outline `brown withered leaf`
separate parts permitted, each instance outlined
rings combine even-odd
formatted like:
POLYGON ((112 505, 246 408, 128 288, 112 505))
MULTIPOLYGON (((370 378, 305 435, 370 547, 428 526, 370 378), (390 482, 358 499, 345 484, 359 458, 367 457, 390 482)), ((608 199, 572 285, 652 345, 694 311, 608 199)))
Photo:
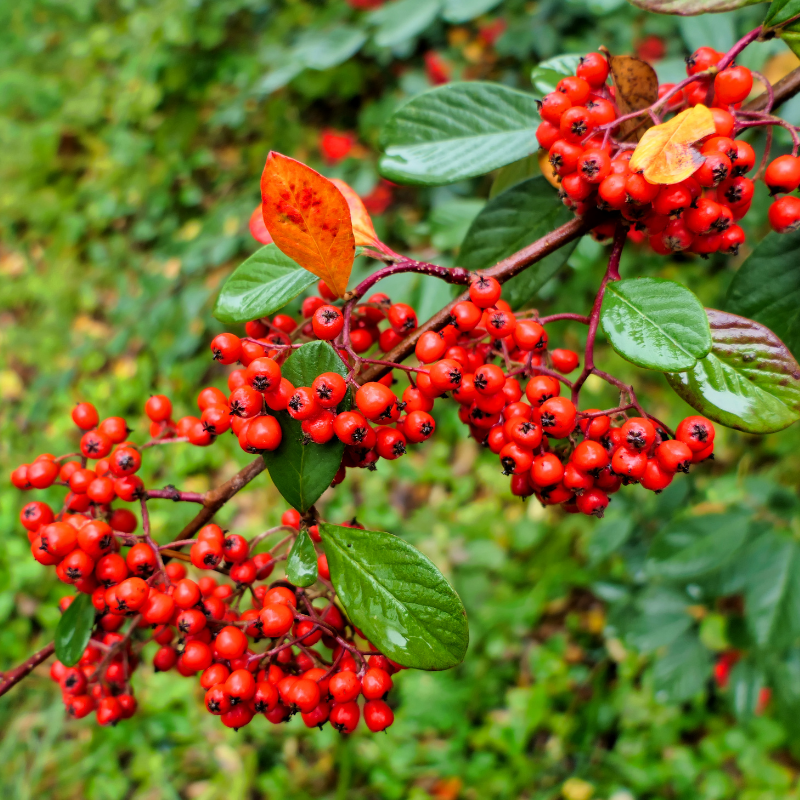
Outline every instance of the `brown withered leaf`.
POLYGON ((701 139, 715 132, 714 116, 706 106, 699 104, 682 112, 666 122, 652 127, 644 133, 630 160, 630 169, 635 172, 641 171, 646 179, 653 184, 677 184, 691 175, 703 164, 704 158, 693 145, 701 139))
MULTIPOLYGON (((654 70, 647 62, 632 56, 613 56, 605 48, 601 48, 608 58, 612 78, 616 93, 615 100, 621 116, 647 108, 658 99, 658 79, 654 70)), ((623 122, 616 131, 617 138, 623 141, 642 138, 644 132, 654 124, 647 114, 641 117, 623 122)))

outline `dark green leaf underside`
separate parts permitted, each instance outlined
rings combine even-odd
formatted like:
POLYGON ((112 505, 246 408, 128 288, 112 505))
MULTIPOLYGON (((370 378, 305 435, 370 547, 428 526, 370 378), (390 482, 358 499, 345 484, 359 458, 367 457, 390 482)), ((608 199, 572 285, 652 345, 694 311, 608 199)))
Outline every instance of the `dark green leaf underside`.
POLYGON ((444 670, 459 664, 463 659, 468 646, 469 634, 465 611, 459 597, 432 562, 404 540, 385 532, 354 529, 323 523, 320 527, 334 587, 351 620, 383 653, 404 666, 429 670, 444 670))

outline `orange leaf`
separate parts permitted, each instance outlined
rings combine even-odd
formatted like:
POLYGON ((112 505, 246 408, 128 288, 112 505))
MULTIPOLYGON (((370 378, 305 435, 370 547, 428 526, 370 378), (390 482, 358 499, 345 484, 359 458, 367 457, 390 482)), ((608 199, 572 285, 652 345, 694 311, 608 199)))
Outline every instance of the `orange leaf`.
POLYGON ((274 242, 280 250, 310 272, 320 278, 340 297, 345 293, 355 254, 355 245, 350 210, 346 199, 333 183, 302 163, 271 150, 267 158, 261 181, 263 220, 274 242))
POLYGON ((358 194, 345 182, 334 177, 331 182, 339 189, 347 202, 350 209, 351 219, 356 246, 376 246, 379 242, 370 216, 364 204, 358 194))
POLYGON ((252 236, 260 243, 266 245, 272 243, 272 238, 264 223, 261 203, 252 212, 249 222, 249 229, 252 236))
POLYGON ((671 184, 678 183, 693 174, 705 159, 693 145, 701 139, 715 132, 715 126, 712 114, 706 106, 700 104, 682 112, 671 119, 646 131, 632 155, 629 166, 632 171, 642 171, 645 178, 652 184, 671 184))

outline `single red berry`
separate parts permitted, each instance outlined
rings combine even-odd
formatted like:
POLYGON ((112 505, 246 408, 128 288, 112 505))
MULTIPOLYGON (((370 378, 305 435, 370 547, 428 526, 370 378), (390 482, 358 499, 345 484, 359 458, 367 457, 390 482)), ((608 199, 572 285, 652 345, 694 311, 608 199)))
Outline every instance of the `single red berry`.
POLYGON ((800 228, 800 199, 796 197, 787 195, 778 199, 771 204, 768 213, 769 222, 774 231, 781 233, 787 233, 792 232, 800 228))
POLYGON ((392 725, 394 721, 394 715, 390 707, 382 700, 369 700, 364 707, 364 720, 371 732, 379 732, 384 730, 392 725))
MULTIPOLYGON (((489 308, 495 305, 500 298, 502 288, 500 283, 494 277, 483 276, 479 275, 470 285, 469 292, 472 303, 481 309, 489 308)), ((561 94, 557 93, 561 97, 565 96, 561 94)))
POLYGON ((579 359, 578 354, 574 351, 566 349, 555 349, 550 353, 554 369, 563 374, 571 372, 579 366, 579 359))
POLYGON ((600 53, 593 52, 581 57, 576 72, 577 77, 582 78, 593 88, 597 89, 603 86, 606 82, 609 72, 609 65, 607 59, 600 53))
POLYGON ((676 430, 676 438, 686 444, 693 453, 703 450, 713 443, 715 435, 715 430, 713 424, 707 419, 701 416, 690 416, 681 421, 676 430))
POLYGON ((82 430, 90 430, 98 425, 99 418, 98 413, 95 407, 90 403, 84 402, 76 404, 72 411, 72 418, 74 423, 82 430))
POLYGON ((531 467, 530 476, 532 482, 534 486, 542 488, 554 485, 558 483, 562 480, 564 473, 564 468, 557 456, 551 453, 546 453, 535 458, 531 467))
POLYGON ((672 481, 674 476, 674 472, 665 470, 657 458, 650 458, 647 462, 644 473, 640 480, 642 487, 657 494, 667 487, 672 481))
POLYGON ((704 46, 699 48, 690 56, 686 58, 687 70, 687 75, 691 76, 708 69, 717 64, 723 55, 710 47, 704 46))
POLYGON ((541 404, 539 411, 540 423, 545 434, 553 438, 564 438, 570 434, 575 427, 577 414, 574 404, 569 399, 560 397, 552 397, 541 404))
POLYGON ((573 104, 566 94, 558 91, 554 91, 544 96, 541 101, 539 109, 541 118, 557 127, 560 123, 561 118, 566 111, 571 108, 573 104))
POLYGON ((242 350, 240 338, 232 333, 222 333, 214 337, 210 345, 214 360, 226 365, 235 363, 239 360, 242 350))
POLYGON ((590 489, 577 496, 576 503, 579 511, 583 514, 602 518, 609 502, 608 494, 599 489, 590 489))
POLYGON ((352 733, 357 727, 360 716, 360 710, 357 703, 352 701, 340 704, 336 704, 332 707, 329 719, 332 726, 341 733, 352 733))
POLYGON ((164 395, 153 395, 145 402, 145 414, 154 422, 164 422, 170 418, 172 411, 172 405, 170 399, 164 395))
POLYGON ((408 441, 418 443, 426 440, 432 436, 435 430, 436 424, 432 416, 426 412, 421 410, 416 410, 408 414, 405 418, 403 426, 403 430, 408 441))
POLYGON ((713 152, 706 155, 703 163, 695 172, 693 176, 703 187, 710 188, 716 187, 728 178, 732 170, 732 165, 730 159, 726 154, 713 152))
POLYGON ((556 91, 566 94, 574 106, 581 105, 585 103, 589 98, 592 88, 588 81, 583 78, 575 76, 567 76, 559 81, 556 87, 556 91))
POLYGON ((715 99, 719 104, 728 105, 739 103, 746 99, 752 89, 753 83, 753 77, 751 71, 743 66, 731 66, 720 71, 715 77, 714 81, 715 99))
POLYGON ((764 176, 764 180, 769 189, 771 194, 792 192, 800 186, 800 158, 787 154, 777 157, 768 165, 764 176))
POLYGON ((323 305, 316 310, 312 318, 312 325, 314 334, 320 339, 328 341, 337 337, 342 331, 344 324, 344 317, 341 311, 337 307, 330 305, 323 305))
POLYGON ((417 327, 417 317, 415 311, 408 304, 398 303, 392 305, 389 309, 387 315, 390 324, 395 332, 402 335, 406 334, 417 327))

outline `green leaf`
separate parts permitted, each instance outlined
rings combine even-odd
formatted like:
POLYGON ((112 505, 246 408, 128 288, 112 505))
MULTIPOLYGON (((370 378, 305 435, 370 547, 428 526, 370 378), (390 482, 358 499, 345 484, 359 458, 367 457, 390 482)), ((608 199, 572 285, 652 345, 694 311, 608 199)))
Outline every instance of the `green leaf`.
POLYGON ((417 185, 440 185, 482 174, 518 160, 536 150, 535 129, 540 122, 534 96, 498 84, 477 82, 453 83, 432 89, 417 96, 403 106, 390 118, 381 135, 381 145, 385 152, 379 163, 381 173, 390 180, 417 185))
POLYGON ((694 632, 687 632, 671 643, 663 657, 657 660, 653 669, 653 682, 656 698, 660 702, 679 703, 690 699, 702 691, 711 671, 711 658, 709 652, 699 641, 694 632))
POLYGON ((378 26, 374 36, 375 43, 380 47, 392 47, 401 44, 423 32, 436 18, 441 6, 441 0, 396 0, 376 10, 369 15, 369 21, 373 24, 378 26))
POLYGON ((317 70, 326 70, 345 62, 355 54, 363 45, 368 37, 360 28, 344 25, 340 25, 326 30, 312 30, 301 34, 291 52, 290 59, 298 62, 302 65, 317 70))
POLYGON ((779 36, 796 56, 800 57, 800 20, 781 28, 778 32, 779 36))
POLYGON ((692 16, 707 13, 719 13, 765 2, 769 0, 628 0, 632 5, 650 12, 686 16, 692 16))
POLYGON ((487 12, 499 4, 502 0, 444 0, 444 8, 442 14, 443 19, 448 22, 456 24, 469 21, 487 12))
POLYGON ((460 245, 472 222, 485 205, 485 201, 481 199, 456 198, 448 201, 434 207, 429 216, 429 220, 431 232, 431 241, 434 247, 440 250, 452 249, 460 245))
POLYGON ((280 251, 275 244, 268 244, 260 249, 240 265, 227 279, 220 292, 213 313, 216 318, 225 323, 242 323, 272 314, 281 308, 305 289, 317 281, 316 277, 280 251))
POLYGON ((286 571, 288 579, 294 586, 307 587, 316 582, 318 575, 317 556, 313 542, 307 531, 303 529, 298 536, 288 556, 286 571))
POLYGON ((761 646, 781 647, 793 642, 800 636, 800 547, 790 538, 768 531, 754 542, 746 551, 748 574, 744 587, 745 601, 745 617, 749 629, 757 644, 761 646))
POLYGON ((800 15, 800 0, 772 0, 771 4, 763 23, 763 27, 773 27, 782 24, 799 15, 800 15))
POLYGON ((652 652, 670 644, 692 626, 693 620, 688 611, 688 603, 684 595, 676 590, 661 586, 656 586, 648 589, 637 598, 634 608, 637 615, 630 619, 626 627, 625 639, 633 647, 644 653, 652 652))
POLYGON ((762 323, 775 333, 797 357, 800 353, 800 231, 788 234, 770 233, 764 238, 740 267, 729 287, 726 304, 726 310, 762 323))
POLYGON ((465 610, 458 596, 432 562, 404 540, 385 532, 363 530, 322 523, 320 527, 334 587, 351 620, 375 646, 390 658, 407 667, 429 670, 444 670, 459 664, 465 655, 470 637, 465 610))
POLYGON ((641 367, 666 371, 683 371, 691 368, 710 351, 712 345, 708 321, 701 303, 692 292, 674 281, 656 278, 616 280, 607 285, 601 311, 601 324, 612 346, 624 358, 641 367))
POLYGON ((95 621, 95 609, 92 603, 91 595, 78 593, 75 598, 60 618, 55 634, 55 649, 56 657, 66 666, 73 666, 79 661, 89 641, 95 621))
POLYGON ((749 720, 754 715, 757 708, 761 691, 766 685, 766 677, 763 670, 751 659, 746 658, 735 665, 731 673, 729 683, 731 698, 737 718, 741 721, 749 720))
POLYGON ((508 189, 530 178, 541 174, 538 157, 535 153, 499 169, 496 174, 490 189, 489 198, 492 199, 508 189))
POLYGON ((597 564, 610 555, 629 539, 634 529, 634 521, 630 516, 606 515, 602 521, 591 529, 591 534, 586 549, 591 564, 597 564))
POLYGON ((670 385, 684 400, 705 416, 726 426, 750 433, 771 433, 787 427, 800 418, 800 367, 784 344, 768 329, 757 322, 716 310, 706 309, 710 324, 713 343, 712 351, 690 371, 682 374, 666 374, 670 385))
POLYGON ((558 82, 565 76, 574 75, 581 58, 581 54, 564 54, 543 61, 533 68, 531 75, 531 81, 538 94, 542 96, 554 91, 558 82))
MULTIPOLYGON (((543 176, 537 176, 516 185, 489 201, 470 227, 460 249, 458 263, 469 270, 486 269, 573 218, 571 212, 557 202, 556 194, 543 176)), ((554 275, 566 261, 578 242, 572 242, 534 264, 504 284, 504 297, 515 310, 530 301, 542 285, 554 275)))
MULTIPOLYGON (((301 423, 293 419, 285 412, 277 412, 283 435, 279 448, 263 456, 274 484, 283 497, 300 513, 305 513, 330 485, 341 463, 345 445, 336 438, 323 445, 311 443, 304 444, 301 423)), ((319 374, 334 371, 346 377, 347 370, 339 356, 326 341, 309 342, 293 352, 282 367, 282 375, 295 386, 309 386, 319 374)), ((349 393, 338 409, 340 411, 350 409, 349 393)))
POLYGON ((746 541, 749 529, 748 518, 745 514, 726 514, 691 517, 672 522, 659 532, 653 540, 648 555, 647 570, 651 575, 674 580, 687 581, 718 569, 725 565, 746 541))

